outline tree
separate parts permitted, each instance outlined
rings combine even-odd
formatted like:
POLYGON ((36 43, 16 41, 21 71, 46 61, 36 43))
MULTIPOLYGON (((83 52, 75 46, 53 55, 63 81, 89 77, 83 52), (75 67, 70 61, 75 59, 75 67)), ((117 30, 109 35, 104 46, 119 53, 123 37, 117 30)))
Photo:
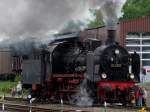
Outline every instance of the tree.
POLYGON ((94 20, 91 20, 88 25, 88 28, 94 28, 102 26, 104 26, 104 23, 102 14, 100 10, 90 10, 90 11, 94 16, 95 17, 94 20))
POLYGON ((123 12, 122 18, 121 16, 120 20, 126 20, 136 18, 147 16, 150 16, 150 0, 127 0, 122 9, 122 14, 123 12))

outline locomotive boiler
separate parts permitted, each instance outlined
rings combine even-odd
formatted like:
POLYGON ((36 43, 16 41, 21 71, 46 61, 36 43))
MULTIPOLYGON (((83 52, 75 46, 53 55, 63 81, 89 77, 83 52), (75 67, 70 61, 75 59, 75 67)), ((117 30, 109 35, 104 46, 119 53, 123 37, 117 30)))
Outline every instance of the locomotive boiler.
POLYGON ((90 89, 89 97, 93 98, 95 104, 99 102, 102 103, 105 101, 110 102, 120 102, 124 104, 131 102, 130 93, 135 84, 140 81, 139 75, 140 69, 140 60, 139 56, 136 52, 133 54, 129 54, 126 49, 122 47, 114 41, 115 36, 115 32, 112 30, 108 30, 108 39, 105 46, 101 45, 100 41, 96 39, 88 39, 84 41, 81 40, 78 34, 73 33, 65 35, 60 35, 45 48, 43 49, 39 49, 32 54, 30 54, 29 58, 23 61, 23 70, 22 74, 23 78, 23 83, 26 84, 32 85, 32 96, 41 99, 46 99, 52 101, 57 101, 61 99, 67 101, 71 99, 73 95, 79 92, 79 88, 86 78, 86 80, 88 89, 90 89))

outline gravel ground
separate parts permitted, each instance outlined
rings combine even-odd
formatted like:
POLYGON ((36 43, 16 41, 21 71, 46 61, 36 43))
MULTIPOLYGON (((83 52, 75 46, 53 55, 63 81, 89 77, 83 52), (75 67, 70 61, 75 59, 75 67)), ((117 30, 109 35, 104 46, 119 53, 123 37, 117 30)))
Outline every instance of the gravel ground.
POLYGON ((148 90, 147 91, 147 96, 148 94, 147 99, 147 103, 146 103, 149 108, 150 106, 150 89, 148 90))

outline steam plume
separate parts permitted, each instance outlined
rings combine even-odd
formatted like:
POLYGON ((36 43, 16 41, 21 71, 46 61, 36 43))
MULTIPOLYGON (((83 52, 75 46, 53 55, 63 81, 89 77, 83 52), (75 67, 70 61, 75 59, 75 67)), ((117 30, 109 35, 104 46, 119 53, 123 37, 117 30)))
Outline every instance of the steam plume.
POLYGON ((23 52, 27 52, 27 47, 30 48, 29 46, 31 46, 36 47, 41 45, 42 44, 47 44, 55 37, 50 33, 57 31, 59 31, 64 25, 66 23, 71 20, 77 20, 80 18, 84 19, 89 14, 87 9, 88 7, 87 3, 83 0, 32 0, 1 0, 0 3, 0 12, 1 16, 0 21, 0 47, 3 47, 14 46, 14 48, 23 52), (80 16, 79 12, 83 12, 80 16), (30 45, 33 44, 35 45, 30 45))
POLYGON ((13 44, 17 42, 23 41, 28 39, 33 40, 31 37, 37 37, 37 39, 45 40, 44 37, 55 38, 49 34, 53 33, 51 32, 59 31, 63 28, 65 24, 71 20, 75 21, 79 20, 82 21, 87 22, 89 18, 92 18, 89 11, 90 8, 103 8, 102 5, 106 6, 106 8, 104 8, 104 13, 106 20, 107 21, 109 17, 110 17, 108 13, 110 13, 116 16, 116 12, 120 10, 123 3, 121 1, 123 0, 113 0, 116 1, 111 3, 116 4, 118 5, 113 5, 112 10, 107 10, 108 2, 113 1, 111 0, 12 0, 1 0, 0 3, 0 12, 1 16, 0 21, 0 41, 1 46, 6 45, 4 46, 9 45, 13 43, 13 44), (114 13, 110 11, 115 11, 115 13, 114 13))
POLYGON ((75 105, 82 106, 92 106, 93 105, 93 101, 94 101, 91 96, 92 92, 90 87, 88 87, 88 81, 87 76, 88 75, 84 74, 85 78, 84 79, 80 85, 79 92, 77 94, 73 95, 72 99, 70 99, 70 103, 77 104, 75 105))
POLYGON ((102 6, 101 8, 104 20, 105 23, 109 30, 109 27, 111 29, 116 27, 118 20, 118 16, 122 15, 121 14, 121 9, 123 5, 123 3, 126 1, 122 0, 124 1, 120 0, 106 0, 102 6))
POLYGON ((7 36, 10 36, 11 38, 21 36, 19 35, 27 36, 31 35, 33 36, 46 34, 50 31, 53 30, 57 30, 61 29, 62 26, 63 28, 64 23, 71 19, 77 19, 81 18, 80 14, 78 13, 81 11, 83 15, 84 16, 85 16, 87 9, 85 0, 12 0, 1 0, 0 3, 0 11, 1 15, 0 22, 0 33, 7 36), (85 8, 81 7, 84 5, 85 8))

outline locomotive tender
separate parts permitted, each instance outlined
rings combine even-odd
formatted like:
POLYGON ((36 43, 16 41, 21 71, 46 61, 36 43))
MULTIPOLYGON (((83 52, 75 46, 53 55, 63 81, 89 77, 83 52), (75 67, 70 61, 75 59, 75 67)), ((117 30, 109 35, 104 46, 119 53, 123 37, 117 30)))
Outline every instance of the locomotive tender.
POLYGON ((115 39, 115 30, 108 30, 108 39, 105 46, 100 44, 102 43, 96 39, 88 39, 84 40, 84 41, 80 39, 78 34, 74 33, 64 35, 60 35, 45 48, 43 49, 39 49, 32 54, 26 59, 23 62, 23 70, 22 74, 23 78, 23 84, 27 84, 32 85, 32 93, 33 97, 40 99, 47 99, 51 101, 57 101, 61 99, 67 101, 71 99, 73 95, 79 92, 79 88, 85 78, 87 81, 87 86, 93 93, 89 93, 89 97, 93 98, 94 103, 103 103, 104 101, 109 102, 119 102, 123 104, 128 104, 132 101, 131 95, 131 91, 134 87, 136 83, 140 81, 139 72, 140 74, 140 60, 139 55, 135 53, 133 54, 129 54, 126 49, 122 47, 114 41, 115 39))

